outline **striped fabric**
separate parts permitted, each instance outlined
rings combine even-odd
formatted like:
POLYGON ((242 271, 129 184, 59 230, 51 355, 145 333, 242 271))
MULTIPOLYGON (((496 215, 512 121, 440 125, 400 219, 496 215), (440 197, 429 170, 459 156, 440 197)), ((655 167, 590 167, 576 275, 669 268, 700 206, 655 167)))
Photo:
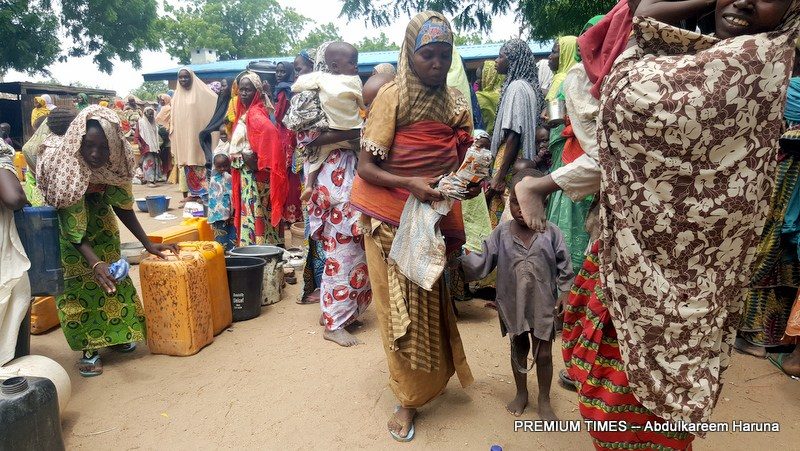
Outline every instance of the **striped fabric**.
MULTIPOLYGON (((388 267, 389 302, 389 322, 388 331, 391 351, 400 351, 410 362, 412 369, 429 372, 438 370, 440 363, 440 317, 441 289, 442 279, 436 282, 431 291, 427 291, 408 280, 390 263, 388 267)), ((385 257, 389 254, 397 228, 381 222, 373 234, 385 257)))
MULTIPOLYGON (((600 297, 598 259, 599 241, 595 243, 574 283, 565 312, 563 330, 563 355, 570 378, 580 383, 579 396, 579 410, 585 421, 625 421, 629 425, 643 425, 648 422, 659 423, 664 421, 654 415, 635 398, 629 385, 618 346, 617 337, 608 309, 604 306, 600 297)), ((689 449, 694 436, 684 432, 654 432, 628 429, 624 432, 606 432, 590 431, 596 450, 657 450, 664 451, 689 449)))

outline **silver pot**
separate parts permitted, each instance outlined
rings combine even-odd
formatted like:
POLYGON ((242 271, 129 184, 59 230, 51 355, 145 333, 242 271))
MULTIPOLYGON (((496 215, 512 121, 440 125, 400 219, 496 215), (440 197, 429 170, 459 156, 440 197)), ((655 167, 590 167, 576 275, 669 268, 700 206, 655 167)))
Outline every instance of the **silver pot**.
POLYGON ((566 111, 565 101, 561 99, 557 99, 549 102, 547 106, 547 113, 548 117, 547 126, 552 127, 564 124, 565 121, 566 111))

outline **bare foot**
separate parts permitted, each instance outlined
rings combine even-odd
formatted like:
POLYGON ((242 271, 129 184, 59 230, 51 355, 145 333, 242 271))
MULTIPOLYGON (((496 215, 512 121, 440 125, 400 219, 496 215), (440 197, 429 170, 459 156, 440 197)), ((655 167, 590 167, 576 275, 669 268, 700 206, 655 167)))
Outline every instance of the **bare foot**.
POLYGON ((307 188, 306 187, 302 193, 300 198, 302 202, 308 202, 310 199, 312 195, 312 190, 307 188))
POLYGON ((766 350, 764 347, 753 345, 743 338, 737 337, 734 343, 734 349, 740 353, 750 355, 759 358, 766 358, 767 354, 766 350))
POLYGON ((352 335, 344 329, 338 329, 333 331, 325 329, 323 336, 325 340, 331 341, 340 345, 340 346, 347 347, 355 346, 363 343, 362 341, 352 335))
POLYGON ((532 177, 525 177, 514 187, 516 196, 524 218, 529 227, 534 230, 543 230, 546 224, 545 205, 545 197, 537 189, 538 184, 536 179, 532 177))
POLYGON ((521 416, 524 412, 528 404, 528 392, 517 392, 516 397, 512 401, 507 404, 507 411, 513 415, 517 417, 521 416))
POLYGON ((800 377, 800 345, 792 353, 784 357, 781 366, 783 370, 787 375, 795 377, 800 377))
POLYGON ((392 415, 387 425, 389 430, 401 437, 407 437, 411 427, 414 418, 416 414, 416 409, 406 408, 401 407, 397 412, 392 415))
POLYGON ((541 419, 546 420, 554 421, 558 420, 558 419, 552 408, 549 396, 544 396, 540 395, 538 398, 538 412, 541 419))

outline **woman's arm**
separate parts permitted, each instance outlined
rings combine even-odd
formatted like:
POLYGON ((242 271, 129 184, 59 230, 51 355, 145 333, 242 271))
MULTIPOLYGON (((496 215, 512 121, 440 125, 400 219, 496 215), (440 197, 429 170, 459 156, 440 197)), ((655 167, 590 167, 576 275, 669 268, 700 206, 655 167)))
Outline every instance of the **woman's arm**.
POLYGON ((85 238, 79 243, 71 243, 86 260, 89 266, 92 268, 95 280, 107 294, 112 294, 116 292, 117 281, 110 275, 109 268, 109 264, 100 260, 94 252, 88 240, 85 238))
POLYGON ((508 130, 505 137, 505 147, 500 169, 493 175, 487 194, 487 202, 491 202, 494 197, 503 193, 506 188, 506 184, 505 180, 512 165, 517 158, 520 141, 520 134, 514 131, 508 130))
POLYGON ((27 202, 27 198, 15 173, 9 170, 0 168, 0 201, 3 206, 13 211, 23 208, 27 202))
POLYGON ((178 246, 175 244, 161 244, 152 243, 144 231, 133 210, 124 209, 117 207, 113 207, 115 213, 128 230, 142 243, 146 251, 163 259, 165 256, 162 252, 169 251, 178 254, 178 246))
POLYGON ((358 166, 358 175, 367 182, 372 184, 389 188, 397 188, 406 189, 419 200, 423 202, 439 201, 443 199, 443 195, 431 187, 438 179, 429 179, 421 177, 403 177, 392 174, 382 169, 378 164, 380 162, 380 158, 365 150, 361 150, 358 166))
POLYGON ((716 0, 641 0, 638 6, 634 12, 634 16, 639 17, 649 17, 668 24, 678 26, 682 20, 697 20, 705 13, 713 10, 716 4, 716 0))

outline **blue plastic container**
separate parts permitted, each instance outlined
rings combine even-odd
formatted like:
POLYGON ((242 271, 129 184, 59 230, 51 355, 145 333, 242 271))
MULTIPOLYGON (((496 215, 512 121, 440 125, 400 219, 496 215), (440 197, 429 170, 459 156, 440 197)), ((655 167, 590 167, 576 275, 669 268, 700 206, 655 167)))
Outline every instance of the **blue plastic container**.
POLYGON ((15 222, 22 244, 31 263, 31 267, 28 272, 33 296, 57 296, 63 293, 64 283, 59 240, 59 223, 56 209, 48 206, 40 207, 26 207, 15 212, 15 222))
POLYGON ((168 201, 166 196, 162 195, 156 195, 154 196, 147 196, 146 199, 147 208, 148 212, 151 217, 155 217, 160 215, 166 212, 168 208, 168 201))
POLYGON ((142 198, 136 198, 135 201, 138 209, 142 212, 148 212, 148 208, 146 199, 142 198))

